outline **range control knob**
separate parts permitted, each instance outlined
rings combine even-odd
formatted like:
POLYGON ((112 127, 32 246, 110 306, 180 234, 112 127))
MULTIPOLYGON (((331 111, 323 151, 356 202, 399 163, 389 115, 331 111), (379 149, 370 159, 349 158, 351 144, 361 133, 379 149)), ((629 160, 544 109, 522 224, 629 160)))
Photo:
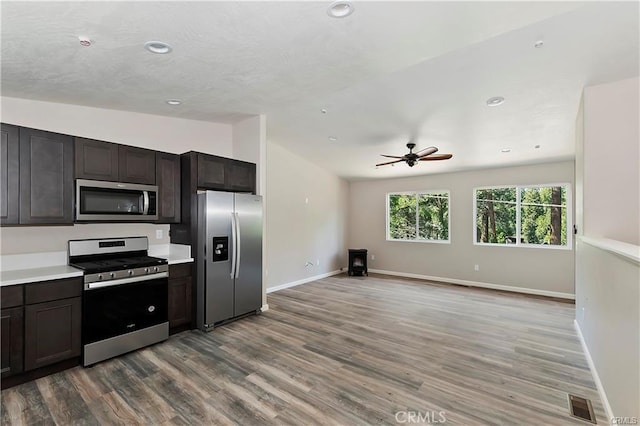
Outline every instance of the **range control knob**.
POLYGON ((155 268, 154 266, 154 272, 158 272, 159 270, 160 269, 156 266, 155 268))
POLYGON ((102 274, 98 274, 98 280, 103 280, 103 275, 102 274))
POLYGON ((144 270, 145 274, 148 274, 149 272, 149 268, 145 268, 144 270))
POLYGON ((129 276, 131 276, 135 273, 134 272, 133 270, 128 270, 128 272, 127 272, 129 276))
POLYGON ((112 272, 109 274, 110 278, 113 278, 111 279, 115 278, 115 274, 116 273, 112 272))

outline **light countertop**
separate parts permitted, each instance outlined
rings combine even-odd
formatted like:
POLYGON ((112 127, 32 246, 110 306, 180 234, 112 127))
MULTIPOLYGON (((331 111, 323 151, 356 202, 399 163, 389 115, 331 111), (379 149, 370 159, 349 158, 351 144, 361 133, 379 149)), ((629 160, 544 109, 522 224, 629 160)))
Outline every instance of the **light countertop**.
MULTIPOLYGON (((21 284, 83 276, 83 271, 66 265, 66 252, 51 252, 49 253, 34 253, 22 255, 10 255, 2 257, 2 269, 0 273, 0 287, 21 284), (28 265, 38 265, 38 267, 28 267, 28 265), (18 269, 9 269, 13 266, 18 269), (65 264, 61 264, 64 260, 65 264)), ((148 255, 167 259, 169 265, 193 262, 190 252, 190 246, 170 244, 161 246, 150 246, 148 255)))
POLYGON ((78 277, 83 276, 83 272, 80 270, 67 265, 57 265, 44 267, 3 271, 0 272, 0 286, 4 287, 5 286, 36 282, 60 279, 78 277))

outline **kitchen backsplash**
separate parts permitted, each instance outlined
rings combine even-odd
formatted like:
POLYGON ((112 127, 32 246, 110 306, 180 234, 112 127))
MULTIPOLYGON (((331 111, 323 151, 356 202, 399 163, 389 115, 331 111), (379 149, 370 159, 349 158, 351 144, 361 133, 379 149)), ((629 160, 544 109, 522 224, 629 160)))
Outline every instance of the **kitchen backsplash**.
POLYGON ((138 223, 109 223, 107 224, 77 224, 73 226, 4 227, 0 229, 0 255, 31 253, 67 251, 67 240, 77 239, 140 236, 147 236, 150 245, 169 244, 169 225, 161 225, 138 223))

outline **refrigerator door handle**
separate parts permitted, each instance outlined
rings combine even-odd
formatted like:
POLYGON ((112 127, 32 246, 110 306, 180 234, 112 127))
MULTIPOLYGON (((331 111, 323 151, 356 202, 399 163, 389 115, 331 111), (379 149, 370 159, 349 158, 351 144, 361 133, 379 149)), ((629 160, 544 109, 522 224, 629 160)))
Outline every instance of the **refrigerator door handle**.
POLYGON ((236 277, 237 259, 237 240, 236 217, 234 211, 231 214, 231 224, 232 238, 231 238, 233 246, 232 247, 232 254, 231 269, 230 276, 232 279, 236 277))
POLYGON ((237 228, 236 231, 236 238, 235 242, 236 246, 236 259, 235 276, 236 280, 239 276, 240 265, 241 259, 241 249, 240 242, 241 238, 240 231, 241 228, 240 223, 239 214, 235 212, 235 224, 237 228))

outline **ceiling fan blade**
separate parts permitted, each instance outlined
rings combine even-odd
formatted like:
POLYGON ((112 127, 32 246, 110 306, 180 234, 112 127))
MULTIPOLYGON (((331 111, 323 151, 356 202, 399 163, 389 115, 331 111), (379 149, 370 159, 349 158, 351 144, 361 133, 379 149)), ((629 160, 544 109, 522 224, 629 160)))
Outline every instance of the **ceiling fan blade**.
POLYGON ((438 151, 438 148, 432 146, 423 149, 415 153, 420 157, 422 157, 433 154, 438 151))
POLYGON ((420 158, 419 157, 419 161, 427 161, 446 160, 451 158, 454 156, 451 154, 440 154, 436 155, 424 156, 420 158))
POLYGON ((381 154, 381 156, 389 158, 401 159, 405 158, 401 156, 396 156, 388 155, 381 154))
POLYGON ((383 163, 376 164, 376 166, 380 166, 385 165, 396 163, 404 161, 403 159, 401 159, 397 160, 383 163))

